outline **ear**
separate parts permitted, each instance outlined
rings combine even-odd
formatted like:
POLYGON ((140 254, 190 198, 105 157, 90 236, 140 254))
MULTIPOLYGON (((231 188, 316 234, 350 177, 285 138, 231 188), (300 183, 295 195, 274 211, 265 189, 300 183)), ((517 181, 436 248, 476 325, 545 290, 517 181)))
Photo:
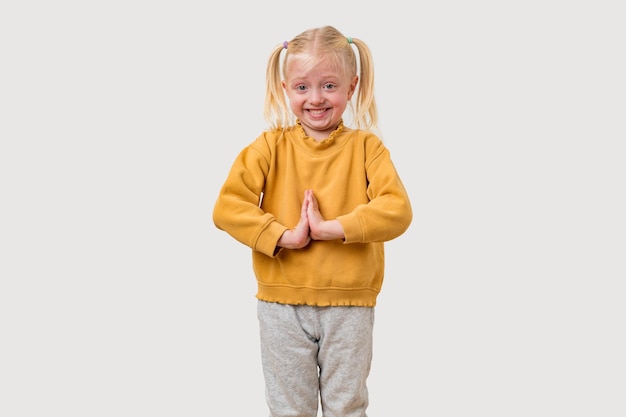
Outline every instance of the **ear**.
POLYGON ((355 75, 352 79, 350 84, 350 88, 348 94, 348 100, 350 100, 355 92, 358 81, 358 75, 355 75))

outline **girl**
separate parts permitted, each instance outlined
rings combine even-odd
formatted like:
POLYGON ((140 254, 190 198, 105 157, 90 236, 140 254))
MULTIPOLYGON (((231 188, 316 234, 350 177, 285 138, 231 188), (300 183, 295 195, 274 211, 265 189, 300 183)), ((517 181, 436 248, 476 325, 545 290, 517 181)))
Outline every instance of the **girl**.
POLYGON ((262 364, 266 387, 266 399, 272 417, 316 417, 320 403, 324 417, 365 417, 368 404, 367 379, 371 365, 374 309, 384 276, 384 243, 405 233, 412 220, 412 211, 407 193, 390 157, 389 151, 372 130, 377 128, 377 111, 374 95, 373 62, 369 47, 360 39, 346 37, 333 27, 327 26, 308 30, 276 47, 271 54, 267 68, 267 89, 265 115, 271 127, 240 152, 233 164, 214 206, 213 219, 216 226, 252 249, 252 263, 258 286, 257 292, 262 364), (349 106, 355 128, 344 125, 344 114, 349 106))

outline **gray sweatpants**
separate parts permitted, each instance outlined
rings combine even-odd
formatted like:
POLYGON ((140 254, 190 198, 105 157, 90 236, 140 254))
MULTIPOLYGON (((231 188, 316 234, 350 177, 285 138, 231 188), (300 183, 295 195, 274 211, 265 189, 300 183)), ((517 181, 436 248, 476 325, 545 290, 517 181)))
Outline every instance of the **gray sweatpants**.
POLYGON ((300 305, 290 305, 258 301, 258 317, 260 325, 261 355, 266 387, 266 398, 271 417, 317 417, 320 402, 324 417, 367 417, 368 393, 366 383, 372 360, 372 341, 374 321, 374 308, 345 306, 329 307, 319 307, 300 305))

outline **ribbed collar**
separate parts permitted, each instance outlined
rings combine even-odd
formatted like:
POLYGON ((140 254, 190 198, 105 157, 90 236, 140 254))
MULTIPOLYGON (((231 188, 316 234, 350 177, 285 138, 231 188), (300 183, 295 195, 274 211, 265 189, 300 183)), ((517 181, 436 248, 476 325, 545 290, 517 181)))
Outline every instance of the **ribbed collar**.
POLYGON ((321 151, 326 150, 334 145, 337 140, 341 135, 346 130, 342 119, 336 129, 330 133, 329 137, 326 138, 320 141, 317 141, 313 138, 308 136, 305 131, 301 124, 300 120, 296 120, 294 127, 294 132, 297 137, 301 135, 302 141, 299 141, 304 147, 310 151, 321 151))

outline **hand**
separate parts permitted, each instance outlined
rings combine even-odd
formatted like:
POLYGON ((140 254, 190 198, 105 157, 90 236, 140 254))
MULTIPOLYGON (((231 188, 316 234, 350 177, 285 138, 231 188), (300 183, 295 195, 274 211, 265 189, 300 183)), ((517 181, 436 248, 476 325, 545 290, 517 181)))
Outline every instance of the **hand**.
POLYGON ((278 246, 289 249, 300 249, 306 247, 311 240, 309 226, 309 220, 307 214, 307 210, 310 203, 308 199, 304 198, 301 208, 301 215, 298 223, 294 229, 286 230, 280 238, 277 243, 278 246))
POLYGON ((315 240, 325 240, 344 239, 345 237, 343 228, 338 220, 325 220, 320 211, 319 208, 318 202, 312 190, 305 190, 305 201, 308 201, 307 214, 311 238, 315 240))

